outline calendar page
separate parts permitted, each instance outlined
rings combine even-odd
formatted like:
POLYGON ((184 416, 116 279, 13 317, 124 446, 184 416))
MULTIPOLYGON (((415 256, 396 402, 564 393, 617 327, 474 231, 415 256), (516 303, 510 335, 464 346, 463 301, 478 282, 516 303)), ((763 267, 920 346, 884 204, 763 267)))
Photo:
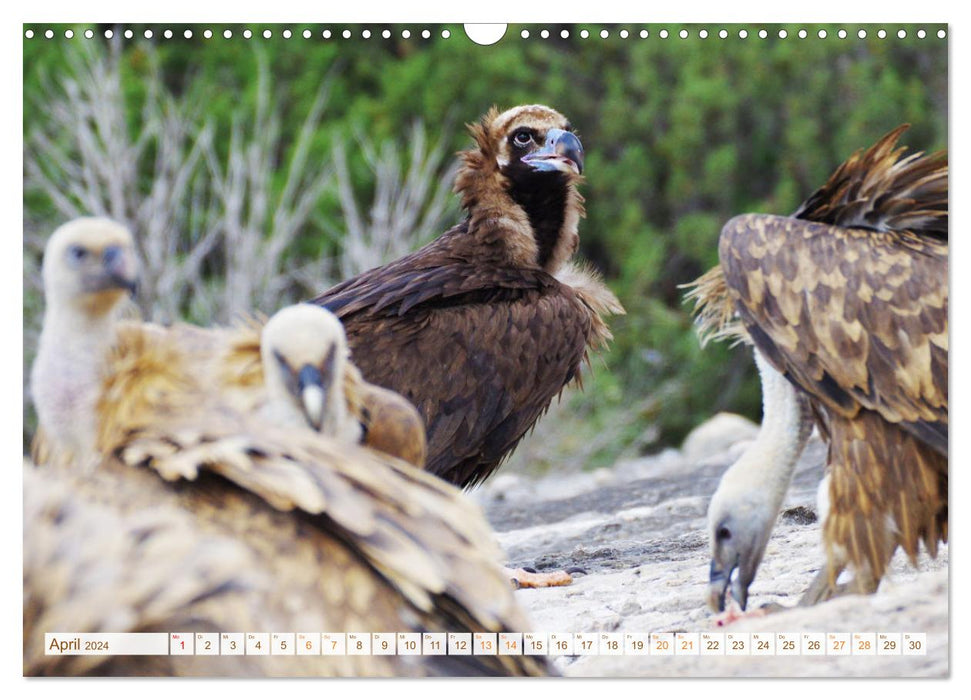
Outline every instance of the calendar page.
POLYGON ((284 24, 23 24, 23 260, 24 375, 23 672, 25 676, 380 677, 440 676, 941 678, 950 676, 948 509, 948 25, 870 23, 284 24))

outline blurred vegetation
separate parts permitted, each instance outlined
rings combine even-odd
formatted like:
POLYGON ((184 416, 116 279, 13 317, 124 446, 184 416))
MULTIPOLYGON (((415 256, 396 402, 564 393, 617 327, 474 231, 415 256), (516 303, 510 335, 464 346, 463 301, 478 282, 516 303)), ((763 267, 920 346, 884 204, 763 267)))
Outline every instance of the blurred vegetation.
MULTIPOLYGON (((322 39, 320 26, 291 26, 292 38, 284 39, 281 26, 247 25, 254 38, 243 39, 241 25, 208 25, 215 37, 204 40, 201 25, 155 25, 151 41, 134 25, 135 39, 121 41, 122 85, 129 126, 136 133, 146 99, 146 77, 155 69, 173 98, 191 95, 213 135, 213 147, 222 159, 229 153, 233 126, 258 100, 259 61, 265 61, 272 79, 274 104, 281 116, 277 171, 270 174, 271 187, 285 187, 287 160, 324 81, 329 81, 327 101, 311 139, 308 158, 322 169, 334 167, 333 151, 345 143, 393 143, 406 152, 416 121, 425 125, 431 139, 448 138, 450 151, 469 146, 460 124, 474 120, 494 104, 546 103, 567 115, 579 131, 586 151, 587 218, 581 225, 581 254, 599 266, 629 314, 613 321, 613 349, 585 380, 585 393, 570 397, 571 445, 591 445, 588 465, 602 465, 622 454, 646 453, 680 441, 689 429, 719 410, 732 410, 759 419, 759 389, 750 355, 743 349, 700 348, 680 288, 717 262, 717 238, 722 221, 745 211, 791 212, 844 158, 904 121, 913 125, 903 140, 914 149, 935 150, 947 146, 947 42, 936 38, 937 26, 926 26, 927 38, 896 36, 898 25, 884 25, 888 38, 878 39, 875 26, 867 26, 868 39, 857 39, 858 25, 842 25, 849 38, 837 39, 835 26, 792 25, 785 40, 772 25, 767 40, 756 37, 760 26, 732 25, 726 40, 710 25, 708 38, 676 36, 682 27, 668 24, 666 40, 653 25, 648 38, 639 38, 640 26, 630 26, 628 39, 618 36, 621 28, 586 25, 570 27, 570 38, 560 38, 562 27, 551 26, 548 40, 530 25, 531 39, 519 38, 523 27, 512 25, 499 45, 481 48, 467 39, 459 25, 429 26, 431 39, 419 36, 424 26, 412 26, 410 39, 401 38, 402 26, 369 26, 372 38, 362 39, 360 27, 329 26, 333 38, 322 39), (354 32, 351 40, 339 38, 345 28, 354 32), (160 37, 166 27, 175 37, 160 37)), ((41 37, 44 26, 24 46, 25 132, 49 118, 42 106, 81 43, 106 52, 105 26, 94 26, 96 39, 82 39, 83 26, 73 26, 75 39, 41 37)), ((338 254, 340 223, 343 212, 338 189, 325 190, 287 252, 292 261, 327 259, 338 254)), ((43 236, 61 222, 46 194, 25 188, 25 236, 43 236)), ((355 195, 367 202, 377 187, 363 148, 348 148, 345 161, 355 195)), ((25 329, 39 325, 37 292, 26 281, 36 268, 25 249, 25 329)), ((210 322, 184 302, 181 314, 198 322, 210 322)), ((219 268, 213 263, 200 272, 218 282, 219 268)), ((26 148, 25 161, 46 156, 26 148)), ((322 275, 319 288, 333 282, 322 275)), ((149 168, 137 177, 152 179, 149 168)))

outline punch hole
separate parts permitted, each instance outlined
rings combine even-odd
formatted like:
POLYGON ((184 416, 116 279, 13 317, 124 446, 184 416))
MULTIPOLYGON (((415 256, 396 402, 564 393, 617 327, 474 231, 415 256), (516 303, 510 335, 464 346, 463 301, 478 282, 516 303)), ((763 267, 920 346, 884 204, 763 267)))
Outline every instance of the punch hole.
POLYGON ((90 39, 92 39, 94 35, 94 32, 89 29, 84 32, 84 34, 85 38, 90 39))
POLYGON ((603 39, 607 39, 609 36, 609 31, 605 29, 602 29, 600 33, 600 37, 603 39))
POLYGON ((292 36, 292 31, 289 29, 285 29, 282 33, 284 39, 290 39, 292 36))
POLYGON ((242 34, 245 39, 249 39, 252 37, 252 33, 250 29, 245 29, 242 34))
POLYGON ((331 31, 329 29, 325 29, 322 33, 322 37, 325 39, 330 39, 332 35, 331 31))
POLYGON ((918 30, 916 34, 919 39, 923 39, 927 36, 925 30, 921 29, 919 30, 918 30))
POLYGON ((53 30, 47 29, 44 34, 45 38, 49 40, 53 38, 54 34, 53 30))
POLYGON ((584 29, 580 31, 580 36, 583 40, 589 37, 589 31, 585 29, 584 29))
POLYGON ((446 39, 450 38, 451 34, 449 30, 448 29, 444 29, 441 33, 441 38, 446 39))
POLYGON ((804 29, 800 29, 797 35, 800 39, 804 39, 808 36, 808 32, 804 29))
POLYGON ((351 37, 351 32, 349 29, 345 29, 342 33, 342 38, 346 39, 350 39, 351 37))
POLYGON ((887 34, 885 30, 881 29, 877 31, 877 37, 881 39, 882 39, 886 38, 887 34))
MULTIPOLYGON (((464 24, 463 27, 466 34, 474 43, 485 46, 494 44, 503 38, 507 29, 507 24, 488 24, 478 23, 476 24, 464 24)), ((548 35, 548 30, 544 30, 541 34, 546 39, 548 35)))
POLYGON ((703 29, 699 30, 698 36, 703 40, 708 38, 709 34, 707 30, 706 29, 703 29))
POLYGON ((226 39, 231 39, 233 35, 232 31, 228 29, 227 29, 223 31, 223 37, 226 39))
POLYGON ((144 37, 147 39, 151 39, 154 35, 154 33, 149 29, 148 29, 144 31, 144 37))
POLYGON ((897 32, 897 36, 899 39, 903 39, 907 37, 907 33, 906 30, 902 29, 897 32))
POLYGON ((65 31, 65 36, 68 40, 74 37, 74 32, 69 29, 65 31))
POLYGON ((938 30, 937 34, 938 38, 943 39, 947 36, 947 34, 945 30, 941 29, 942 30, 938 30))
POLYGON ((788 33, 785 29, 781 29, 778 33, 778 38, 783 39, 787 38, 788 34, 788 33))
POLYGON ((371 31, 365 28, 362 32, 362 37, 365 39, 369 39, 371 36, 371 31))
POLYGON ((820 29, 817 33, 817 35, 819 39, 823 39, 827 38, 827 34, 826 30, 822 29, 820 29))
POLYGON ((540 33, 541 38, 546 39, 549 37, 549 31, 545 29, 542 29, 540 33))
POLYGON ((748 35, 748 34, 747 30, 743 29, 741 29, 738 34, 739 38, 742 39, 746 39, 748 35))
POLYGON ((679 37, 683 40, 688 38, 688 31, 685 29, 683 29, 679 31, 679 37))
POLYGON ((845 39, 847 36, 847 31, 843 29, 839 29, 837 33, 837 37, 840 39, 845 39))
POLYGON ((27 29, 25 32, 25 36, 27 39, 31 39, 34 37, 34 33, 32 29, 27 29))
POLYGON ((406 39, 410 38, 411 34, 410 30, 406 29, 402 31, 402 37, 406 39))
POLYGON ((860 29, 857 34, 859 39, 864 39, 867 37, 867 33, 865 29, 860 29))
POLYGON ((642 29, 639 34, 640 38, 645 39, 649 36, 649 34, 648 30, 644 29, 642 29))
POLYGON ((309 29, 305 29, 302 34, 303 38, 306 39, 310 39, 312 35, 312 33, 309 29))
POLYGON ((627 29, 623 29, 619 32, 619 36, 623 39, 627 39, 629 37, 629 33, 627 29))
POLYGON ((565 39, 569 38, 570 34, 568 30, 564 29, 560 33, 561 38, 565 39))
POLYGON ((163 37, 166 39, 171 39, 173 35, 173 33, 170 29, 166 29, 163 33, 163 37))
POLYGON ((432 33, 428 30, 426 29, 421 32, 422 39, 429 39, 432 33))
POLYGON ((723 29, 721 29, 718 33, 719 38, 723 40, 728 38, 728 34, 727 30, 723 29))
POLYGON ((188 39, 192 39, 193 33, 190 29, 186 29, 183 34, 184 38, 188 39))
POLYGON ((664 39, 668 38, 668 32, 666 29, 662 29, 659 33, 659 38, 664 39))

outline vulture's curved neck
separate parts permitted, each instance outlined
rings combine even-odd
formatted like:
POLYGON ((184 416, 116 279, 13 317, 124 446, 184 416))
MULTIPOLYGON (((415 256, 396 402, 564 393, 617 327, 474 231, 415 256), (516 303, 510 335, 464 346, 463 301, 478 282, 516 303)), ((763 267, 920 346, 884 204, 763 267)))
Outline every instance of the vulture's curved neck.
POLYGON ((98 378, 114 341, 117 318, 114 313, 92 315, 81 313, 76 309, 62 309, 55 306, 46 310, 38 348, 37 365, 41 367, 49 365, 55 368, 63 367, 79 378, 98 378))
POLYGON ((777 513, 793 475, 794 469, 811 433, 813 424, 808 401, 804 395, 755 350, 754 355, 760 375, 763 401, 763 418, 760 430, 756 439, 739 459, 726 473, 724 478, 738 484, 742 483, 754 490, 762 490, 775 505, 773 512, 777 513))
POLYGON ((54 453, 81 457, 93 452, 96 438, 96 413, 105 366, 114 341, 117 321, 115 314, 109 313, 92 316, 80 313, 75 309, 60 309, 55 306, 47 308, 31 377, 31 392, 45 436, 54 453))

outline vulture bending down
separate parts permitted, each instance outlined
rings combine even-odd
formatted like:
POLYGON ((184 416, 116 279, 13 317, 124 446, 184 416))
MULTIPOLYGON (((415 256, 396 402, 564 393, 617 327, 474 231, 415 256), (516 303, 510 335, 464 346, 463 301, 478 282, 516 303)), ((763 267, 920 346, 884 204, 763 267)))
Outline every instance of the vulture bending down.
POLYGON ((207 331, 119 322, 114 311, 137 277, 131 238, 124 228, 103 219, 82 219, 61 227, 49 241, 44 261, 46 308, 41 344, 31 379, 43 435, 38 451, 44 463, 25 474, 24 669, 26 674, 305 675, 528 675, 548 672, 545 660, 522 656, 284 656, 45 657, 42 634, 53 631, 441 632, 522 631, 527 623, 499 566, 489 527, 479 511, 458 490, 403 461, 357 445, 362 424, 350 409, 357 399, 343 395, 352 384, 339 380, 348 353, 339 325, 321 308, 286 309, 268 322, 262 334, 262 369, 236 331, 207 331))
POLYGON ((334 287, 313 300, 335 312, 345 325, 354 361, 368 381, 398 392, 414 404, 424 419, 428 437, 428 470, 465 489, 481 482, 492 473, 570 381, 576 379, 589 349, 603 346, 611 337, 602 316, 624 310, 596 276, 568 262, 578 246, 577 226, 584 209, 577 189, 583 167, 583 147, 564 116, 546 106, 520 106, 501 113, 494 109, 470 128, 476 147, 461 154, 462 166, 455 183, 467 218, 423 248, 393 263, 367 271, 334 287))
POLYGON ((946 154, 907 154, 895 144, 906 127, 898 127, 865 152, 854 153, 791 217, 746 214, 730 220, 722 230, 719 246, 720 265, 697 281, 691 295, 696 299, 702 330, 717 336, 741 338, 754 346, 762 377, 765 417, 759 439, 725 474, 708 510, 712 551, 710 605, 723 610, 727 588, 743 608, 795 464, 810 431, 812 417, 829 443, 827 478, 820 493, 823 536, 829 562, 801 601, 810 604, 837 594, 836 576, 849 565, 855 570, 857 591, 874 592, 898 545, 915 561, 920 541, 935 556, 938 541, 946 541, 948 518, 948 171, 946 154))

